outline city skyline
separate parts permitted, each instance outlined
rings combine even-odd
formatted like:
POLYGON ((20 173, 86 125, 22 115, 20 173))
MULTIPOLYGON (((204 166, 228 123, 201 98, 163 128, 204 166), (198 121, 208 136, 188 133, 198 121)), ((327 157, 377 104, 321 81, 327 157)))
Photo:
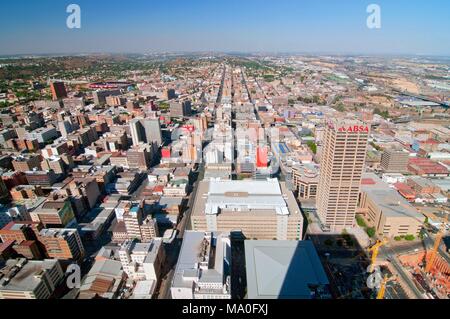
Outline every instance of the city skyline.
POLYGON ((24 0, 3 4, 0 22, 0 36, 4 44, 0 50, 0 55, 42 54, 109 53, 194 52, 264 52, 393 55, 429 55, 450 56, 450 34, 442 31, 450 28, 446 13, 450 7, 449 2, 437 0, 412 4, 407 1, 367 1, 359 0, 343 3, 328 1, 315 2, 307 0, 301 1, 266 2, 262 5, 254 1, 239 2, 235 1, 210 3, 203 0, 184 2, 174 0, 163 2, 132 0, 126 7, 119 1, 98 1, 94 3, 83 0, 74 2, 81 7, 81 29, 70 29, 66 26, 68 1, 55 2, 46 0, 35 4, 24 0), (369 15, 366 8, 373 3, 381 7, 381 29, 369 29, 366 22, 369 15))

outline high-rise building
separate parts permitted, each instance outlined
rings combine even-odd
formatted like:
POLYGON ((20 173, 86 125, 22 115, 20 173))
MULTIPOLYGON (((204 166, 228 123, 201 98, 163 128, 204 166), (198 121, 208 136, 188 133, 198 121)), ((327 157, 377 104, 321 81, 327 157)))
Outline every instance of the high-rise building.
POLYGON ((325 130, 321 160, 321 170, 320 174, 317 198, 317 211, 322 224, 325 230, 332 231, 341 231, 347 227, 353 227, 355 222, 355 215, 364 167, 370 129, 368 125, 359 121, 351 120, 334 120, 329 122, 325 130))
POLYGON ((161 128, 159 119, 133 119, 130 123, 130 129, 133 141, 133 145, 138 145, 142 143, 156 144, 158 146, 162 145, 162 139, 161 128))
POLYGON ((98 91, 93 92, 94 102, 97 105, 102 105, 106 104, 106 98, 110 96, 118 96, 122 95, 121 91, 119 90, 102 90, 98 91))
POLYGON ((407 172, 407 168, 409 160, 409 154, 407 151, 397 150, 387 150, 382 154, 381 163, 381 167, 385 172, 392 173, 398 173, 407 172))
POLYGON ((170 103, 170 116, 173 117, 186 117, 191 115, 191 101, 187 100, 183 101, 178 101, 170 103))
POLYGON ((213 180, 204 180, 199 183, 191 217, 191 229, 196 231, 223 232, 241 231, 247 238, 287 240, 301 240, 303 236, 303 218, 299 207, 292 193, 287 187, 285 182, 280 182, 276 179, 271 179, 264 181, 251 180, 247 181, 213 180))
POLYGON ((6 267, 0 270, 0 299, 49 299, 52 295, 57 287, 64 280, 64 273, 58 260, 53 259, 40 261, 28 261, 24 258, 19 259, 11 259, 6 262, 6 267))
POLYGON ((46 255, 50 258, 65 260, 80 260, 84 255, 84 248, 79 235, 77 229, 61 229, 42 229, 39 234, 38 239, 41 244, 46 248, 44 248, 46 255))
POLYGON ((167 89, 164 95, 164 98, 168 100, 171 100, 176 98, 177 97, 176 92, 174 89, 167 89))
POLYGON ((161 237, 152 240, 147 243, 139 243, 135 241, 127 241, 122 244, 119 253, 119 257, 125 272, 131 278, 135 280, 152 280, 156 281, 160 278, 162 267, 165 257, 163 245, 161 237))
POLYGON ((65 98, 67 98, 67 92, 65 86, 63 82, 54 82, 50 84, 50 87, 52 95, 53 100, 56 101, 65 98))
POLYGON ((150 216, 144 217, 143 208, 139 205, 133 203, 125 208, 125 211, 122 216, 123 221, 127 235, 128 239, 132 240, 136 239, 142 242, 149 242, 158 235, 158 230, 156 220, 152 219, 150 216))
POLYGON ((20 242, 30 240, 36 240, 36 234, 42 229, 42 225, 38 223, 28 222, 11 222, 0 230, 0 238, 3 242, 12 241, 20 242))
POLYGON ((129 150, 127 152, 127 157, 128 167, 132 169, 137 169, 146 170, 150 168, 151 163, 151 159, 154 152, 152 146, 148 144, 139 144, 141 145, 134 146, 129 150))

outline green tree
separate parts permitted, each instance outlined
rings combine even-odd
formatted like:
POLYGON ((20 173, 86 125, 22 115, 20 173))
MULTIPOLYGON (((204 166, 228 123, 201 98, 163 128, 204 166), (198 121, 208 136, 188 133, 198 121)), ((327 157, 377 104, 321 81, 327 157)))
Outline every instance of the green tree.
POLYGON ((374 237, 376 232, 374 227, 370 227, 372 228, 366 228, 367 235, 371 238, 373 238, 374 237))
POLYGON ((308 142, 307 143, 308 146, 314 154, 317 154, 317 146, 315 142, 310 141, 308 142))

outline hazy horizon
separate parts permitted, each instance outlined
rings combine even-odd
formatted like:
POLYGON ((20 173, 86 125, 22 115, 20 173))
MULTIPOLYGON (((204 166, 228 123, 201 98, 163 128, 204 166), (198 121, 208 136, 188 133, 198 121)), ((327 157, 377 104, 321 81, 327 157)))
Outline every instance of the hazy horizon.
POLYGON ((189 53, 206 52, 229 53, 271 53, 393 56, 450 56, 450 21, 447 14, 450 10, 450 2, 444 0, 416 1, 361 0, 343 1, 328 0, 316 1, 308 0, 262 1, 250 0, 212 1, 200 0, 182 1, 130 0, 126 2, 119 0, 99 0, 95 1, 81 0, 44 0, 38 1, 18 0, 4 3, 0 15, 0 56, 29 55, 65 55, 102 53, 117 54, 145 54, 170 52, 189 53), (81 6, 81 29, 67 29, 66 22, 68 15, 66 8, 71 2, 81 6), (366 12, 367 6, 374 3, 381 7, 381 29, 368 29, 366 22, 370 14, 366 12))

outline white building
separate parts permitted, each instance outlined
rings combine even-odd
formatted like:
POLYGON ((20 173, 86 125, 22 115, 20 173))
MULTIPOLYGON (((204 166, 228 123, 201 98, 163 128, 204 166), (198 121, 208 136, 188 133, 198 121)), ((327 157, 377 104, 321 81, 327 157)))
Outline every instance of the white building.
POLYGON ((231 265, 231 242, 227 233, 218 233, 187 231, 185 234, 174 276, 171 288, 171 293, 172 299, 231 299, 231 283, 230 279, 231 265))
POLYGON ((119 258, 124 271, 131 279, 139 281, 142 280, 152 280, 157 281, 160 275, 161 266, 164 259, 164 254, 162 242, 161 238, 155 238, 149 243, 138 243, 135 241, 126 241, 121 247, 119 251, 119 258))

